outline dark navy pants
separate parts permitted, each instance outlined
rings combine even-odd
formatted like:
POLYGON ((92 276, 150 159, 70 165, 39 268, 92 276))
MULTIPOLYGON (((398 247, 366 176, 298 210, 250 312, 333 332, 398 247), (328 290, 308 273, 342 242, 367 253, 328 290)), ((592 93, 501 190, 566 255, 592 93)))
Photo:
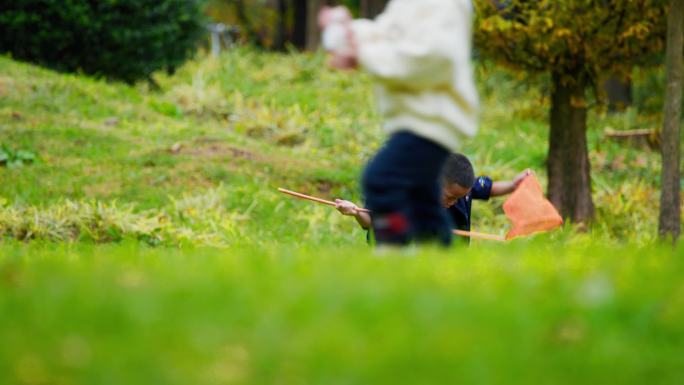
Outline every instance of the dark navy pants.
POLYGON ((431 141, 408 132, 400 132, 391 136, 385 145, 367 165, 362 178, 362 183, 366 201, 366 207, 371 210, 372 223, 375 239, 378 244, 405 245, 413 241, 436 241, 448 246, 451 241, 451 225, 441 202, 441 193, 440 176, 442 167, 449 154, 447 149, 431 141))

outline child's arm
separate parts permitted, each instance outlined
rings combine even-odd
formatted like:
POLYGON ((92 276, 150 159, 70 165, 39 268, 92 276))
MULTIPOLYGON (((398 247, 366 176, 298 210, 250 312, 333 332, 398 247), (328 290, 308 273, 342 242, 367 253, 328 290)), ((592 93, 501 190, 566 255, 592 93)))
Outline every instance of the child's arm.
POLYGON ((493 197, 509 194, 514 191, 523 179, 527 176, 533 173, 531 169, 526 169, 514 177, 514 179, 510 181, 502 181, 494 182, 492 185, 490 196, 493 197))
POLYGON ((353 43, 359 64, 377 80, 402 89, 421 89, 452 85, 453 83, 467 81, 460 76, 470 75, 469 70, 471 24, 472 11, 468 0, 423 0, 419 1, 390 1, 383 13, 374 20, 356 19, 351 24, 353 43))
POLYGON ((328 64, 333 68, 344 69, 352 69, 358 67, 356 42, 351 28, 352 20, 351 12, 344 6, 340 6, 332 7, 324 6, 318 16, 319 25, 322 30, 322 37, 321 41, 323 48, 331 54, 328 64))
POLYGON ((338 211, 344 215, 350 216, 354 216, 359 225, 364 229, 369 229, 371 225, 371 218, 369 213, 356 210, 359 208, 355 204, 349 201, 339 199, 335 199, 336 207, 338 211))
MULTIPOLYGON (((455 82, 472 84, 469 59, 471 54, 471 24, 472 8, 469 0, 423 0, 421 1, 390 1, 383 13, 374 20, 361 19, 351 20, 351 14, 345 7, 324 8, 319 15, 319 24, 324 30, 324 40, 332 54, 330 64, 334 67, 343 69, 354 68, 360 64, 379 81, 404 89, 419 89, 450 86, 455 82)), ((476 101, 464 100, 472 108, 476 108, 476 101)))

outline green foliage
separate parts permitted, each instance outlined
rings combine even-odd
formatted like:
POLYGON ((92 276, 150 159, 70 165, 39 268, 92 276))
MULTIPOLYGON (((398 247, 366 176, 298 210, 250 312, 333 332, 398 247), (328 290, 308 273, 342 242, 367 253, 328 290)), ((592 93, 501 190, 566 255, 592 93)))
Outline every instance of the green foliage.
MULTIPOLYGON (((632 92, 634 103, 640 114, 645 115, 654 115, 661 116, 663 112, 666 86, 667 84, 664 67, 661 62, 661 65, 650 67, 636 68, 631 76, 634 80, 634 84, 632 92)), ((684 110, 684 100, 682 100, 682 106, 684 110)), ((653 128, 661 129, 661 125, 653 128)))
POLYGON ((548 196, 564 217, 577 222, 586 222, 594 219, 595 209, 590 190, 590 170, 586 140, 587 122, 586 111, 589 103, 586 97, 586 88, 593 88, 599 102, 602 98, 602 78, 610 75, 625 77, 632 69, 634 65, 653 61, 655 57, 664 47, 666 3, 662 0, 641 0, 633 1, 611 0, 592 0, 530 1, 522 0, 500 1, 479 0, 476 5, 478 19, 475 30, 476 44, 483 56, 518 70, 550 75, 551 81, 550 138, 548 143, 547 168, 549 175, 548 196))
POLYGON ((200 0, 127 0, 87 1, 15 0, 4 4, 0 18, 0 52, 9 52, 17 59, 31 61, 57 70, 72 72, 76 71, 131 82, 146 78, 155 71, 162 69, 172 71, 194 53, 198 39, 205 34, 200 0))
POLYGON ((578 74, 586 74, 594 78, 603 73, 629 73, 633 65, 653 60, 653 55, 661 52, 664 47, 666 2, 661 0, 644 0, 632 1, 612 0, 608 1, 550 0, 535 1, 517 0, 501 2, 481 0, 476 2, 478 22, 475 35, 478 48, 487 56, 513 67, 539 72, 553 72, 565 75, 564 82, 573 82, 578 74))

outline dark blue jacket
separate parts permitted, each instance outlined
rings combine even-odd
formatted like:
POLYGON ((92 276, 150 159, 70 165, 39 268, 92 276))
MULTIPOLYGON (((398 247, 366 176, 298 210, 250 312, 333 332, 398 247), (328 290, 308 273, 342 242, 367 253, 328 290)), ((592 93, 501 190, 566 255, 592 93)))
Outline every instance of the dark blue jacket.
MULTIPOLYGON (((479 176, 475 181, 469 193, 465 196, 456 201, 456 203, 447 209, 450 218, 455 229, 470 231, 471 225, 471 212, 472 200, 487 200, 490 198, 493 181, 489 177, 483 176, 479 176)), ((464 237, 459 237, 469 241, 470 238, 464 237)))
MULTIPOLYGON (((455 204, 447 208, 448 215, 452 223, 454 229, 470 231, 471 225, 471 212, 472 200, 487 200, 490 198, 493 181, 488 176, 479 176, 475 181, 469 193, 464 197, 457 200, 455 204)), ((455 237, 460 238, 469 243, 470 239, 469 237, 455 237)), ((367 241, 370 242, 370 232, 367 230, 367 241)))

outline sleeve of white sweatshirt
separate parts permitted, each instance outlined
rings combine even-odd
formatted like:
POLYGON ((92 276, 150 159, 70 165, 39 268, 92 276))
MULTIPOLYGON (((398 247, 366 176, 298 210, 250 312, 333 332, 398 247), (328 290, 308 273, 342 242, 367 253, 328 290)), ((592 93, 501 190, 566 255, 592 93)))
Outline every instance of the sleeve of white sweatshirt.
POLYGON ((471 50, 471 26, 472 8, 469 0, 391 0, 385 11, 374 20, 359 19, 353 22, 352 27, 357 46, 358 59, 361 66, 378 80, 387 84, 410 88, 426 88, 451 84, 457 76, 455 72, 459 64, 470 60, 471 50))

